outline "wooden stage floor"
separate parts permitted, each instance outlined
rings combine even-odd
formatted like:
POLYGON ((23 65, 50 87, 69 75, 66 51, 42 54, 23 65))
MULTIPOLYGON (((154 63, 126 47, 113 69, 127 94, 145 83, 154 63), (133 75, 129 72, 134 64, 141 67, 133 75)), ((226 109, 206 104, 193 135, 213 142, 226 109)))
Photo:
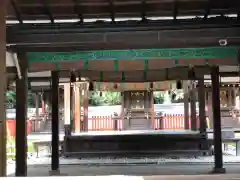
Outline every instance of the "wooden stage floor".
MULTIPOLYGON (((181 135, 185 135, 189 134, 193 135, 196 134, 196 136, 199 132, 200 131, 182 130, 125 130, 123 131, 93 131, 77 133, 72 133, 72 136, 89 136, 108 135, 135 135, 148 134, 152 135, 157 134, 166 134, 181 135)), ((36 133, 28 135, 28 140, 33 140, 33 141, 37 140, 42 141, 46 141, 51 140, 51 133, 46 133, 42 132, 44 133, 36 133)), ((59 136, 60 141, 63 140, 64 136, 63 132, 62 134, 61 132, 59 136)))
MULTIPOLYGON (((149 134, 166 134, 185 135, 189 134, 193 135, 196 134, 196 136, 199 132, 200 131, 182 130, 126 130, 122 131, 93 131, 77 133, 72 133, 72 136, 88 136, 107 135, 129 135, 134 134, 132 135, 149 134)), ((51 140, 51 133, 41 132, 37 133, 33 133, 29 135, 28 134, 28 139, 31 140, 39 140, 44 141, 51 140)), ((208 132, 208 137, 209 139, 213 139, 213 132, 208 132)), ((59 135, 59 139, 62 140, 63 140, 64 136, 64 133, 60 133, 59 135)), ((235 135, 236 138, 240 138, 240 133, 236 132, 235 135)))
POLYGON ((78 133, 72 133, 73 136, 82 136, 80 135, 89 136, 106 135, 142 135, 147 134, 151 135, 160 134, 168 134, 177 135, 198 134, 199 132, 200 131, 183 130, 125 130, 123 131, 93 131, 78 133))

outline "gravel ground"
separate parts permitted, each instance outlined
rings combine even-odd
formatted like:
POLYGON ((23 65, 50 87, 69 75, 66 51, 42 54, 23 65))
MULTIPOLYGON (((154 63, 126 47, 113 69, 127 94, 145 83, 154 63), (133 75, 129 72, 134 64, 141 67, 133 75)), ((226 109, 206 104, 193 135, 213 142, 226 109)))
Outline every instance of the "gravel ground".
MULTIPOLYGON (((138 158, 140 159, 134 158, 94 158, 78 159, 74 159, 60 158, 60 164, 63 165, 71 164, 74 165, 112 165, 117 164, 115 165, 126 164, 167 164, 172 163, 176 164, 183 163, 189 164, 194 163, 199 163, 204 164, 208 163, 209 164, 214 163, 214 157, 212 156, 206 156, 204 157, 192 157, 186 158, 188 157, 182 158, 174 157, 162 158, 164 157, 154 158, 138 158)), ((43 157, 35 158, 37 157, 33 157, 28 159, 28 164, 31 165, 44 165, 42 164, 48 165, 52 162, 50 157, 43 157)), ((240 157, 236 156, 225 156, 227 155, 223 156, 224 163, 240 163, 240 157)))
MULTIPOLYGON (((171 174, 170 168, 176 168, 174 173, 185 174, 198 174, 206 173, 211 170, 214 160, 212 156, 207 157, 183 158, 144 158, 138 159, 122 158, 114 159, 110 158, 74 159, 70 159, 60 158, 60 166, 62 170, 68 174, 75 175, 93 175, 93 174, 100 175, 107 175, 110 171, 114 174, 125 174, 123 173, 132 174, 138 174, 136 173, 145 174, 158 174, 160 173, 171 174), (138 166, 141 171, 142 172, 138 172, 138 166), (192 169, 191 172, 187 170, 188 169, 192 169), (132 169, 130 172, 129 168, 132 169), (185 168, 181 167, 185 166, 185 168), (151 169, 151 167, 155 169, 151 169), (93 173, 90 169, 92 169, 93 173), (121 169, 121 171, 117 170, 121 169)), ((50 168, 51 158, 47 157, 43 157, 35 158, 37 157, 28 158, 28 171, 30 176, 38 176, 47 175, 50 168)), ((234 163, 240 163, 240 157, 234 156, 223 156, 225 166, 229 168, 229 172, 240 172, 239 164, 234 163)), ((15 169, 15 161, 8 160, 7 174, 13 176, 15 169)))
MULTIPOLYGON (((156 164, 177 163, 214 163, 214 156, 186 157, 170 156, 172 157, 154 157, 126 158, 115 158, 111 157, 97 158, 68 158, 60 157, 60 164, 68 164, 91 165, 100 164, 98 165, 113 164, 156 164)), ((47 164, 47 165, 51 163, 51 158, 48 156, 46 156, 46 152, 41 154, 38 158, 36 154, 29 153, 28 156, 28 164, 31 165, 40 165, 47 164)), ((236 156, 225 153, 223 156, 223 159, 224 163, 240 163, 240 156, 236 156)), ((11 159, 7 160, 7 164, 15 164, 15 160, 11 159)))

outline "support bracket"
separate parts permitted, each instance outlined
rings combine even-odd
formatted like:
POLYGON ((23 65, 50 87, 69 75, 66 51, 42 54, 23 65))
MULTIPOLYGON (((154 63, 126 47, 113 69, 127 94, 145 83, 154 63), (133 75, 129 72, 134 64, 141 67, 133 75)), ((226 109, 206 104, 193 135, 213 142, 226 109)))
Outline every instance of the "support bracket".
POLYGON ((16 55, 12 53, 10 53, 12 61, 14 62, 15 66, 16 66, 18 79, 22 79, 21 69, 19 63, 18 59, 16 55))

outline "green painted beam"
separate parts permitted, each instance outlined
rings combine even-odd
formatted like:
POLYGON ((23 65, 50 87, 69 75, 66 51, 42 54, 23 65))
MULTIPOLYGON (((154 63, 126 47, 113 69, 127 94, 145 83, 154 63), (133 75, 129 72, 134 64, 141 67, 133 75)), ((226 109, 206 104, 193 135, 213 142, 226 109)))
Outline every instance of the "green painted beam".
POLYGON ((181 48, 159 49, 143 49, 121 50, 104 50, 88 51, 66 52, 28 52, 27 55, 30 63, 37 62, 71 62, 83 60, 89 60, 87 61, 94 60, 146 60, 146 59, 150 60, 173 59, 230 59, 238 57, 238 47, 218 47, 196 48, 181 48))

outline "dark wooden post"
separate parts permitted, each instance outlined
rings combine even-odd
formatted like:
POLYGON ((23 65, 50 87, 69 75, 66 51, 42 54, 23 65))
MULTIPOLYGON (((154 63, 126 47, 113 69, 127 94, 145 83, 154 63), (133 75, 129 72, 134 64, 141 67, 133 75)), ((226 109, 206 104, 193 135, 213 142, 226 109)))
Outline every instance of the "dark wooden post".
POLYGON ((223 167, 222 147, 221 126, 220 105, 220 94, 219 71, 219 67, 212 67, 211 71, 212 89, 212 102, 213 120, 213 124, 214 142, 214 158, 215 160, 213 172, 216 173, 225 173, 225 169, 223 167))
POLYGON ((53 71, 51 72, 52 80, 52 87, 51 92, 52 100, 52 150, 51 165, 51 169, 50 173, 54 175, 55 174, 59 174, 59 90, 58 86, 59 80, 59 75, 57 71, 53 71))
POLYGON ((206 130, 207 126, 206 121, 205 102, 205 90, 204 81, 204 77, 202 77, 202 78, 198 80, 198 93, 199 109, 199 114, 200 128, 200 132, 202 135, 203 140, 202 138, 201 148, 202 150, 206 150, 207 148, 207 135, 206 130))
POLYGON ((71 101, 70 90, 71 92, 71 87, 70 83, 66 84, 64 84, 64 128, 65 136, 70 136, 71 134, 71 128, 70 124, 71 120, 71 111, 70 107, 71 101))
POLYGON ((83 115, 84 127, 84 131, 87 132, 88 132, 88 108, 89 104, 88 95, 89 91, 87 87, 84 92, 83 101, 83 108, 84 110, 83 115))
POLYGON ((189 92, 188 85, 189 87, 188 82, 189 81, 183 81, 184 98, 184 128, 185 130, 189 130, 189 92))
POLYGON ((114 121, 114 130, 117 131, 118 129, 118 120, 120 119, 117 118, 112 120, 114 121))
POLYGON ((6 93, 5 95, 6 89, 6 75, 7 77, 6 68, 6 20, 7 4, 8 0, 1 0, 0 11, 0 63, 1 61, 0 70, 0 84, 1 82, 0 91, 0 139, 0 175, 1 177, 6 176, 6 169, 7 165, 6 160, 6 124, 5 107, 5 103, 6 93))
POLYGON ((191 120, 191 129, 192 131, 196 131, 197 129, 197 124, 196 109, 196 94, 195 85, 193 81, 191 85, 190 96, 190 101, 191 115, 190 114, 191 120))
POLYGON ((28 95, 28 79, 27 75, 28 69, 28 62, 24 53, 19 53, 18 56, 19 64, 21 72, 21 77, 17 77, 16 80, 16 140, 15 138, 16 144, 16 168, 15 175, 18 176, 27 176, 27 135, 26 131, 27 117, 27 107, 28 103, 27 99, 28 95))
POLYGON ((70 84, 70 124, 71 132, 75 132, 75 119, 74 115, 75 111, 74 104, 74 89, 70 84))

